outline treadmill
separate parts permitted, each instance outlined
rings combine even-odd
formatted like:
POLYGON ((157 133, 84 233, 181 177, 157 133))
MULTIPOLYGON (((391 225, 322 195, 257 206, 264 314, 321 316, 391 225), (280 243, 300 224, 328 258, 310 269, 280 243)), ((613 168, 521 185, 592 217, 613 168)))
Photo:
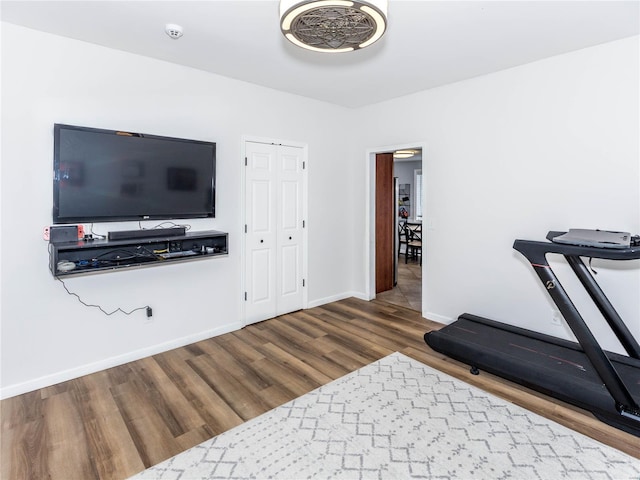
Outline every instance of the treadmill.
POLYGON ((478 374, 481 369, 592 412, 596 418, 619 429, 640 437, 640 346, 589 271, 581 257, 615 260, 629 260, 640 259, 640 246, 636 236, 627 247, 613 248, 556 243, 552 240, 566 233, 551 231, 546 237, 549 241, 515 240, 513 247, 527 258, 578 341, 574 342, 465 313, 454 322, 441 329, 424 334, 425 342, 435 350, 471 366, 471 373, 478 374), (563 255, 629 356, 603 350, 558 280, 546 259, 547 252, 563 255))

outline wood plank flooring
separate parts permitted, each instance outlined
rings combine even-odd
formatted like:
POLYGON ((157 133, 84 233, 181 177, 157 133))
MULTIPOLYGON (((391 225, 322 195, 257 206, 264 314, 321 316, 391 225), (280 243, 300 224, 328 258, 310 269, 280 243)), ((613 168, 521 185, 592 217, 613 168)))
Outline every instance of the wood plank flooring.
POLYGON ((424 333, 442 326, 421 318, 418 312, 379 301, 367 302, 355 299, 346 300, 278 317, 237 331, 36 391, 4 400, 0 403, 2 424, 0 479, 24 479, 123 479, 335 379, 391 353, 398 351, 630 454, 640 459, 640 444, 638 438, 603 424, 585 412, 485 373, 473 377, 467 367, 429 349, 422 339, 424 333))

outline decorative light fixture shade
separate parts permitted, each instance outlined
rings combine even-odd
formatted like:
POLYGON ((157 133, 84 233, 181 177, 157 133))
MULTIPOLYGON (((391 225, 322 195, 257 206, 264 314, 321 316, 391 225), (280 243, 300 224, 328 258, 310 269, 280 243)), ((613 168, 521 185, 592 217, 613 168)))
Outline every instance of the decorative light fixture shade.
POLYGON ((382 37, 386 29, 387 21, 387 0, 280 0, 280 24, 282 32, 289 41, 305 49, 322 52, 346 52, 367 47, 382 37))

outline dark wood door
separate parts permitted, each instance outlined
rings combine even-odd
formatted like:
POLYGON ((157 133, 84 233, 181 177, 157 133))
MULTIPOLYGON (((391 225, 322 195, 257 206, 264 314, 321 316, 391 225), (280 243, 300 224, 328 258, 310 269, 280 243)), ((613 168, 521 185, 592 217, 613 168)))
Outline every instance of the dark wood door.
POLYGON ((375 192, 376 201, 375 210, 376 249, 375 256, 376 279, 375 292, 379 293, 393 288, 394 268, 394 210, 393 153, 376 154, 376 179, 375 192))

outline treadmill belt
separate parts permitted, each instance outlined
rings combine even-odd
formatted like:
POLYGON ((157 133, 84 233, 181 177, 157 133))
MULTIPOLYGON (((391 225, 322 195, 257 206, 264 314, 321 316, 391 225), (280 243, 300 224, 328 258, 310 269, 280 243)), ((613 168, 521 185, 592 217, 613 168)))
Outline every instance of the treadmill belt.
MULTIPOLYGON (((640 437, 640 422, 620 416, 616 409, 615 402, 579 344, 469 314, 462 314, 458 320, 440 330, 425 334, 425 342, 435 350, 470 365, 497 375, 558 399, 590 411, 603 421, 640 437)), ((624 381, 633 397, 640 400, 640 361, 610 352, 605 352, 617 372, 624 381)))

